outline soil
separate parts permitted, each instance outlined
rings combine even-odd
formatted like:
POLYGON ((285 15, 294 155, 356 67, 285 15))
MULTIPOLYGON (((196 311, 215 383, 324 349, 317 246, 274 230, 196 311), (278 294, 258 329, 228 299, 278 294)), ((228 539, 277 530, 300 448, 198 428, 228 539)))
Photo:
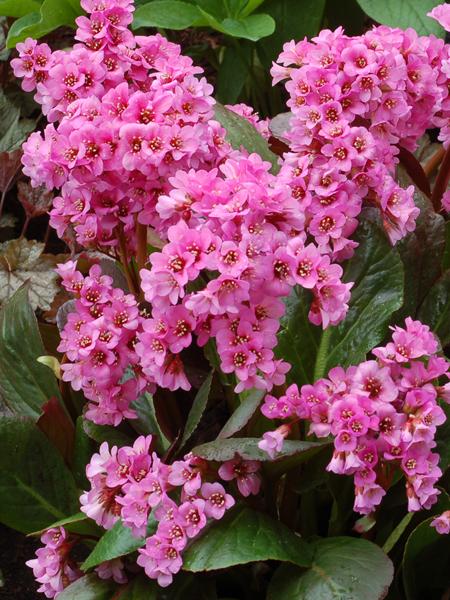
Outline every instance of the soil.
POLYGON ((28 538, 24 535, 7 527, 0 524, 0 569, 2 576, 2 581, 3 585, 0 589, 0 600, 42 600, 43 596, 37 593, 37 585, 33 577, 32 570, 24 564, 26 561, 34 557, 35 551, 39 545, 39 540, 32 538, 28 538))

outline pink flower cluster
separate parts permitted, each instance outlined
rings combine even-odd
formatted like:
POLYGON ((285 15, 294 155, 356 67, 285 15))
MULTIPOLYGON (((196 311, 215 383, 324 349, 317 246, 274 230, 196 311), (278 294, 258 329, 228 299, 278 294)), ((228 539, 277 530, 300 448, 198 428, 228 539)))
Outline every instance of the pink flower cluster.
POLYGON ((448 125, 450 115, 448 49, 443 41, 432 36, 420 38, 412 28, 405 31, 380 25, 358 37, 345 36, 341 27, 334 31, 325 30, 310 41, 288 42, 272 70, 274 83, 287 78, 286 88, 290 96, 288 103, 293 115, 287 136, 292 151, 286 154, 280 178, 290 186, 292 195, 304 210, 306 231, 315 238, 321 250, 326 250, 333 258, 341 260, 350 257, 355 244, 350 238, 356 227, 363 199, 380 208, 385 228, 393 243, 414 229, 418 211, 413 200, 413 186, 403 190, 393 178, 400 147, 413 151, 427 128, 448 125), (442 60, 448 66, 440 69, 442 60))
POLYGON ((257 154, 227 159, 217 170, 180 172, 170 180, 174 190, 169 194, 160 196, 156 208, 163 222, 167 225, 169 241, 160 252, 153 252, 150 257, 151 269, 141 271, 142 286, 146 300, 152 304, 152 318, 145 322, 136 347, 144 373, 164 387, 189 389, 190 385, 184 374, 178 352, 192 343, 192 332, 196 335, 196 343, 202 347, 211 337, 215 338, 223 372, 235 374, 238 379, 237 392, 250 388, 268 389, 282 383, 289 364, 275 359, 273 350, 277 342, 276 335, 284 308, 281 298, 288 295, 296 284, 312 290, 314 300, 310 315, 312 322, 325 326, 341 321, 347 310, 351 283, 341 283, 342 269, 319 251, 313 243, 308 243, 303 228, 303 215, 285 185, 281 184, 257 154), (177 373, 176 379, 158 375, 169 364, 171 374, 177 373))
POLYGON ((99 454, 94 454, 85 470, 92 488, 81 496, 81 510, 106 529, 110 529, 119 518, 138 537, 146 537, 147 527, 150 515, 158 522, 156 532, 147 538, 144 545, 139 551, 138 564, 144 567, 146 574, 152 579, 157 579, 161 586, 170 585, 174 574, 180 570, 182 565, 182 552, 189 540, 197 535, 205 526, 209 519, 221 519, 227 510, 235 504, 234 498, 228 494, 220 483, 206 481, 208 466, 205 461, 190 454, 170 465, 164 464, 155 453, 151 451, 152 436, 140 436, 131 447, 110 448, 106 442, 101 445, 99 454))
MULTIPOLYGON (((436 339, 427 326, 408 317, 403 328, 393 327, 392 341, 385 346, 374 349, 375 360, 369 360, 345 370, 339 366, 331 369, 327 379, 320 379, 312 385, 305 385, 299 390, 294 383, 281 398, 266 396, 262 411, 268 418, 293 420, 304 419, 311 421, 309 433, 321 438, 332 435, 334 439, 334 453, 327 470, 340 474, 353 475, 355 484, 355 510, 366 515, 379 505, 397 469, 405 475, 409 511, 428 509, 435 503, 439 492, 435 485, 442 473, 438 465, 440 456, 434 452, 436 428, 447 420, 438 402, 439 397, 450 402, 450 383, 440 386, 438 379, 444 376, 449 379, 449 363, 445 358, 437 356, 438 345, 436 339)), ((281 449, 284 439, 289 433, 289 425, 285 424, 274 432, 269 432, 260 443, 260 447, 273 455, 281 449)))
MULTIPOLYGON (((45 546, 36 550, 36 558, 25 563, 33 569, 33 573, 37 581, 42 584, 38 591, 44 593, 47 598, 57 598, 62 591, 74 581, 84 575, 79 567, 79 563, 70 555, 71 550, 83 536, 71 535, 62 527, 55 527, 45 531, 41 537, 41 541, 45 546)), ((125 574, 123 561, 119 558, 101 563, 95 570, 100 579, 111 579, 120 584, 126 583, 128 579, 125 574)))
POLYGON ((135 349, 137 335, 142 328, 145 317, 141 316, 134 296, 112 286, 112 278, 102 274, 99 264, 91 266, 88 276, 84 277, 77 269, 75 261, 70 261, 57 267, 64 288, 76 296, 75 311, 69 313, 66 324, 61 332, 61 341, 57 350, 65 354, 66 360, 61 366, 63 380, 69 382, 76 391, 82 389, 85 396, 89 401, 85 417, 99 424, 109 424, 117 426, 124 418, 133 418, 137 415, 130 405, 148 385, 148 379, 141 374, 139 359, 135 349))
POLYGON ((180 47, 161 36, 134 36, 128 29, 134 8, 132 0, 82 0, 81 5, 91 15, 77 18, 77 43, 71 50, 50 52, 48 46, 29 39, 18 45, 19 57, 12 61, 16 76, 23 78, 23 87, 28 91, 36 87, 36 98, 50 123, 42 134, 35 131, 24 145, 24 172, 31 177, 33 185, 45 185, 48 189, 62 188, 51 212, 51 223, 61 237, 69 226, 74 229, 78 242, 85 247, 116 246, 121 234, 133 249, 136 222, 158 226, 155 205, 160 194, 169 190, 167 179, 179 169, 208 168, 217 164, 230 148, 224 141, 224 131, 213 118, 212 88, 204 78, 199 79, 202 69, 194 66, 191 59, 180 54, 180 47))
MULTIPOLYGON (((443 103, 441 112, 436 116, 438 117, 436 123, 441 129, 439 138, 443 143, 444 147, 448 148, 450 144, 450 91, 449 94, 443 103)), ((450 32, 450 6, 446 3, 433 7, 433 10, 427 15, 439 22, 440 25, 448 32, 450 32)), ((448 46, 446 46, 442 55, 439 67, 444 77, 447 79, 446 83, 449 87, 450 73, 450 52, 448 46)), ((444 205, 444 209, 448 211, 448 207, 444 205)))
POLYGON ((47 530, 41 537, 41 541, 45 546, 36 550, 36 558, 25 562, 32 569, 35 578, 41 585, 38 590, 48 598, 55 598, 66 587, 72 582, 82 576, 82 572, 79 570, 77 564, 68 556, 74 543, 68 537, 67 533, 63 527, 58 527, 47 530))

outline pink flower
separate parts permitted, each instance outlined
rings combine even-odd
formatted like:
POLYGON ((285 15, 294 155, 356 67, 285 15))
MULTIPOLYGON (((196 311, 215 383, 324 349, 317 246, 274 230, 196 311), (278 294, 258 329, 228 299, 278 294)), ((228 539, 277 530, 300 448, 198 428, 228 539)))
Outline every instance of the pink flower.
POLYGON ((450 533, 450 511, 445 511, 431 522, 431 526, 435 528, 438 533, 442 535, 450 533))
POLYGON ((245 497, 247 497, 251 494, 258 494, 261 484, 261 479, 258 473, 261 464, 257 461, 250 461, 236 458, 225 462, 221 465, 218 472, 220 477, 227 482, 235 479, 240 493, 245 497))
POLYGON ((41 537, 44 547, 40 548, 36 551, 36 558, 26 562, 27 566, 33 569, 33 573, 37 582, 42 585, 37 590, 44 594, 48 598, 55 598, 66 587, 72 582, 81 577, 82 573, 75 562, 69 556, 70 550, 73 544, 64 528, 60 527, 47 530, 41 537))
POLYGON ((450 6, 446 3, 444 3, 434 7, 428 14, 426 15, 436 20, 446 31, 450 31, 450 6))
POLYGON ((258 447, 269 455, 271 459, 275 458, 276 454, 280 452, 282 449, 285 437, 289 434, 289 427, 283 426, 274 431, 264 433, 262 440, 258 443, 258 447))
POLYGON ((235 501, 233 497, 225 492, 225 490, 221 484, 217 483, 204 483, 201 489, 201 493, 206 502, 205 507, 205 512, 206 516, 216 519, 221 519, 226 511, 234 505, 235 501))

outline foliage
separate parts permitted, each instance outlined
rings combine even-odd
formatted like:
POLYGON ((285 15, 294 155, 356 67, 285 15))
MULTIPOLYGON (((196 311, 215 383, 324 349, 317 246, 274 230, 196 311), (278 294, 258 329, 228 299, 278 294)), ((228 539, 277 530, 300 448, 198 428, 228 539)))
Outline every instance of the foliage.
POLYGON ((364 34, 374 22, 444 39, 443 26, 427 15, 439 2, 366 0, 138 0, 0 0, 8 49, 29 38, 42 39, 64 53, 26 42, 12 54, 12 66, 43 110, 13 84, 8 64, 0 57, 5 84, 0 96, 0 232, 0 522, 25 534, 40 536, 43 547, 29 563, 43 592, 60 600, 159 600, 189 598, 364 600, 442 598, 448 594, 450 459, 449 397, 450 293, 449 180, 448 45, 383 28, 364 34), (327 43, 288 45, 272 72, 275 79, 288 78, 286 89, 272 89, 269 70, 286 43, 341 25, 355 38, 325 35, 327 43), (364 61, 390 64, 395 55, 398 73, 367 95, 364 61), (69 47, 78 16, 78 37, 101 31, 95 43, 69 47), (340 82, 344 75, 359 105, 352 113, 340 82), (427 85, 416 85, 412 65, 427 76, 427 85), (203 75, 179 54, 178 44, 204 71, 203 75), (317 71, 330 79, 323 91, 317 71), (247 101, 266 121, 248 107, 229 105, 247 101), (298 74, 315 74, 306 84, 298 74), (83 59, 87 47, 94 60, 83 59))

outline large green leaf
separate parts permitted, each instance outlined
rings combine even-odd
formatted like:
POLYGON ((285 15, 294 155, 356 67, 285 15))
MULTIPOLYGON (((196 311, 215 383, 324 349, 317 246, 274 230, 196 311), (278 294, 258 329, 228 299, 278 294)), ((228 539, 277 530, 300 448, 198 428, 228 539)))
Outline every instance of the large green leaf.
POLYGON ((289 565, 282 565, 275 574, 269 586, 268 600, 380 600, 385 597, 393 577, 393 565, 389 559, 378 546, 365 540, 346 537, 337 537, 320 540, 313 545, 314 555, 312 567, 304 573, 297 568, 289 565))
POLYGON ((183 569, 194 572, 215 570, 256 561, 273 560, 288 561, 304 567, 311 565, 311 555, 309 547, 302 539, 280 522, 275 521, 265 514, 253 510, 247 507, 238 507, 229 512, 223 519, 213 524, 185 550, 183 569))
POLYGON ((7 48, 14 48, 16 44, 22 41, 28 37, 39 38, 62 26, 74 26, 76 17, 83 14, 78 0, 44 0, 38 12, 33 12, 26 15, 15 21, 8 32, 7 43, 7 48))
POLYGON ((270 68, 272 61, 277 59, 284 43, 293 39, 300 41, 306 36, 311 37, 317 34, 320 29, 325 7, 325 0, 266 0, 263 7, 265 12, 269 14, 276 22, 276 27, 274 33, 257 44, 257 48, 258 54, 266 69, 270 68))
POLYGON ((416 30, 418 34, 423 35, 433 34, 439 37, 444 37, 445 33, 442 27, 433 19, 426 16, 435 6, 442 3, 440 0, 359 0, 357 1, 367 15, 376 21, 381 24, 404 29, 410 27, 416 30))
POLYGON ((439 534, 430 524, 434 517, 427 519, 417 526, 410 535, 405 546, 402 571, 403 577, 403 582, 407 600, 439 599, 444 598, 449 584, 448 570, 450 562, 450 547, 448 536, 439 534))
POLYGON ((188 416, 182 438, 181 437, 180 448, 182 448, 191 437, 197 428, 200 422, 207 405, 212 382, 213 372, 211 372, 207 377, 196 394, 193 404, 188 416))
POLYGON ((36 0, 0 0, 0 15, 3 16, 17 17, 21 17, 27 14, 35 11, 39 11, 41 2, 36 0))
POLYGON ((73 514, 78 510, 78 494, 74 480, 59 454, 44 435, 35 425, 31 419, 24 417, 1 417, 0 422, 0 521, 11 527, 27 533, 42 529, 57 520, 73 514))
POLYGON ((101 580, 94 574, 88 574, 75 581, 64 590, 58 594, 58 600, 110 600, 114 597, 114 593, 117 589, 117 585, 111 580, 101 580))
POLYGON ((141 27, 158 27, 175 30, 181 30, 190 27, 202 19, 201 15, 196 6, 179 0, 154 0, 156 1, 146 3, 135 11, 132 29, 137 29, 141 27))
POLYGON ((214 107, 214 115, 216 120, 226 129, 227 133, 226 138, 233 148, 238 149, 243 147, 250 153, 256 153, 260 155, 262 159, 271 163, 272 167, 271 171, 275 173, 279 171, 278 159, 276 155, 271 152, 267 142, 246 119, 234 113, 217 102, 214 107))
POLYGON ((443 347, 450 343, 450 270, 447 270, 437 282, 433 286, 426 297, 421 306, 417 317, 423 322, 429 325, 439 338, 443 347))
MULTIPOLYGON (((132 553, 145 544, 145 537, 140 538, 133 536, 131 529, 123 525, 122 521, 118 520, 113 527, 102 536, 93 550, 81 566, 82 570, 87 570, 98 565, 102 562, 123 556, 132 553)), ((156 530, 157 523, 151 514, 147 529, 147 535, 152 535, 156 530)))
POLYGON ((281 322, 277 352, 292 363, 293 368, 289 374, 290 379, 299 383, 310 383, 316 378, 323 376, 332 367, 338 365, 345 367, 360 362, 365 359, 367 353, 383 339, 386 333, 391 316, 402 304, 403 292, 403 267, 397 250, 390 245, 383 231, 367 211, 365 218, 361 219, 355 238, 359 245, 352 259, 347 262, 343 280, 356 282, 351 291, 351 298, 347 315, 341 323, 322 332, 320 328, 311 324, 307 317, 310 305, 310 293, 296 288, 286 302, 286 313, 281 322))
POLYGON ((27 286, 23 286, 0 310, 0 413, 18 415, 25 415, 37 420, 41 413, 41 406, 53 396, 59 397, 59 391, 55 378, 49 369, 35 360, 46 353, 39 332, 36 318, 28 300, 28 293, 27 286))

